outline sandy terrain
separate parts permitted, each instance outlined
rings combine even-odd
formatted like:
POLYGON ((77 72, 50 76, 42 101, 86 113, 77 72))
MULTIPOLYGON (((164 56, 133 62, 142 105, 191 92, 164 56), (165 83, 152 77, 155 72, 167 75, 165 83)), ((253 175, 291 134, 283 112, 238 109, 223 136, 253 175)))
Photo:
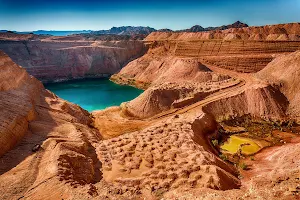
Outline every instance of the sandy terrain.
MULTIPOLYGON (((179 199, 299 199, 299 155, 300 148, 299 129, 292 127, 294 132, 286 132, 286 127, 299 123, 298 86, 300 63, 299 45, 295 39, 281 42, 272 35, 284 30, 288 37, 299 32, 297 23, 277 26, 253 27, 221 31, 220 34, 228 33, 223 39, 202 41, 193 34, 179 33, 153 33, 148 37, 149 49, 145 55, 131 62, 117 74, 112 77, 113 81, 147 89, 139 97, 118 107, 114 107, 91 113, 61 99, 45 89, 41 83, 12 61, 8 56, 1 52, 0 57, 0 111, 0 143, 2 147, 0 151, 0 199, 179 199), (240 120, 245 116, 254 127, 258 125, 269 142, 275 135, 280 141, 262 149, 256 155, 249 157, 240 155, 238 163, 232 163, 218 150, 218 137, 228 136, 228 132, 251 131, 244 127, 236 127, 224 126, 224 122, 230 120, 240 125, 240 120), (218 41, 225 45, 222 55, 211 50, 209 46, 218 41), (246 33, 260 34, 265 31, 261 41, 242 39, 246 33), (258 120, 268 123, 272 132, 268 135, 267 131, 258 120), (163 34, 170 34, 176 39, 162 38, 163 34), (239 37, 231 32, 241 32, 239 37), (245 65, 248 59, 254 61, 245 65), (194 56, 195 50, 201 53, 194 56), (211 56, 204 53, 211 51, 211 56), (229 39, 235 42, 226 43, 229 39)), ((73 47, 66 48, 73 51, 73 47)))

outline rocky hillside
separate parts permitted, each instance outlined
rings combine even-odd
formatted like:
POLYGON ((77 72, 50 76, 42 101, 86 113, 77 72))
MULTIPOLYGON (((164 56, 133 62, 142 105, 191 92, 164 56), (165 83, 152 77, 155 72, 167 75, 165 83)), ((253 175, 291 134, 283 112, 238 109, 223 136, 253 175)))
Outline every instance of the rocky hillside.
POLYGON ((0 33, 0 49, 9 55, 13 61, 25 68, 29 73, 44 82, 48 82, 63 81, 73 79, 78 79, 92 77, 108 77, 117 72, 130 61, 144 54, 146 48, 143 42, 135 40, 126 40, 125 38, 118 41, 109 41, 97 40, 90 38, 77 35, 62 37, 56 37, 29 35, 8 34, 6 33, 2 35, 0 33))
POLYGON ((1 80, 0 85, 0 90, 1 94, 0 99, 1 114, 0 118, 1 124, 0 130, 1 134, 1 138, 0 143, 1 147, 0 152, 0 157, 9 150, 13 148, 24 136, 28 130, 28 125, 30 121, 34 120, 37 116, 35 106, 40 100, 40 93, 42 92, 43 88, 42 84, 38 82, 35 78, 29 76, 26 72, 26 70, 21 68, 11 61, 9 57, 2 52, 0 52, 0 60, 1 72, 0 76, 1 80))
MULTIPOLYGON (((179 60, 192 60, 190 63, 191 69, 195 62, 211 65, 240 72, 257 72, 262 69, 277 56, 283 54, 300 50, 300 24, 296 23, 292 24, 285 24, 257 27, 232 28, 232 29, 194 33, 182 32, 184 33, 161 32, 155 32, 150 34, 144 41, 150 46, 148 52, 140 58, 131 62, 116 75, 111 79, 117 82, 135 85, 141 85, 141 83, 148 87, 150 83, 155 83, 156 79, 163 79, 165 76, 169 80, 171 76, 169 76, 170 72, 176 73, 177 69, 175 69, 179 60)), ((188 62, 185 61, 185 66, 189 66, 188 62)), ((187 70, 189 67, 185 67, 181 70, 187 70)), ((173 76, 173 80, 177 79, 173 76)))

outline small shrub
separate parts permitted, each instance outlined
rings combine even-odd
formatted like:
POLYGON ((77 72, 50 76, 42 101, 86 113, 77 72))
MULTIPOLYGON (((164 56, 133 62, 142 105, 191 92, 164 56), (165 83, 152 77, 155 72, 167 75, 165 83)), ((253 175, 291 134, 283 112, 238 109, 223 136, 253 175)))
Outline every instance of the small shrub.
POLYGON ((247 170, 248 169, 248 165, 244 163, 242 163, 239 165, 242 170, 247 170))
POLYGON ((222 160, 227 161, 228 159, 226 155, 222 154, 219 155, 219 156, 222 160))
POLYGON ((218 146, 218 140, 214 139, 212 141, 213 146, 216 146, 214 147, 218 146))
POLYGON ((250 157, 251 161, 254 161, 254 156, 252 156, 250 157))

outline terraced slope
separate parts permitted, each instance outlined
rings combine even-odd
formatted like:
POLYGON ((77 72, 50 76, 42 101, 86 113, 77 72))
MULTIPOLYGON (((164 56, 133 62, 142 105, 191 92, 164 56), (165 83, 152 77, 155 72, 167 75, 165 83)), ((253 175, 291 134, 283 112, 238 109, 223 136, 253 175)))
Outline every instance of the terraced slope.
POLYGON ((148 77, 154 76, 150 73, 159 73, 158 77, 163 76, 167 69, 172 67, 178 59, 190 59, 197 60, 203 64, 208 64, 235 71, 248 73, 260 71, 262 69, 277 56, 280 55, 293 52, 300 49, 300 23, 289 24, 255 27, 235 28, 224 30, 195 33, 186 33, 154 32, 145 38, 145 42, 149 45, 149 50, 144 56, 130 63, 111 79, 119 83, 123 82, 128 84, 128 78, 131 82, 136 81, 139 86, 139 82, 148 83, 156 82, 148 77))

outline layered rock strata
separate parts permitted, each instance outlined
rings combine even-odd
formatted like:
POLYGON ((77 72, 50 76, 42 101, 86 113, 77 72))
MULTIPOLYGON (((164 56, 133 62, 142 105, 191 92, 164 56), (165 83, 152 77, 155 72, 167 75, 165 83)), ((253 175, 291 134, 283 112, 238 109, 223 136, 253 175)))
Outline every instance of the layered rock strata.
MULTIPOLYGON (((289 53, 300 49, 300 24, 296 23, 292 24, 285 24, 257 27, 234 28, 230 29, 195 33, 182 32, 178 33, 166 32, 153 32, 143 40, 150 46, 148 52, 140 58, 131 62, 116 75, 111 78, 114 82, 134 85, 141 87, 147 88, 151 83, 156 81, 153 77, 163 78, 176 80, 178 74, 180 79, 182 75, 188 74, 188 69, 195 68, 197 61, 203 64, 208 64, 231 70, 250 73, 259 71, 262 69, 278 55, 289 53), (175 73, 178 71, 176 78, 170 72, 175 73), (182 74, 178 73, 182 71, 182 74)), ((194 74, 191 70, 189 73, 194 74)))
POLYGON ((13 61, 27 70, 31 74, 43 82, 54 82, 85 78, 108 77, 117 72, 130 61, 144 54, 146 47, 141 41, 133 40, 108 41, 94 40, 90 41, 89 39, 79 36, 55 37, 39 38, 42 36, 34 36, 38 38, 26 38, 21 41, 18 37, 18 33, 14 38, 5 37, 0 39, 0 49, 10 56, 13 61))
POLYGON ((180 33, 168 32, 154 32, 149 35, 146 39, 147 41, 164 40, 204 40, 211 39, 234 40, 256 40, 261 41, 259 40, 295 41, 299 41, 300 27, 300 23, 289 23, 287 24, 282 24, 261 26, 241 27, 231 28, 224 30, 217 30, 202 32, 195 33, 187 32, 180 33))

